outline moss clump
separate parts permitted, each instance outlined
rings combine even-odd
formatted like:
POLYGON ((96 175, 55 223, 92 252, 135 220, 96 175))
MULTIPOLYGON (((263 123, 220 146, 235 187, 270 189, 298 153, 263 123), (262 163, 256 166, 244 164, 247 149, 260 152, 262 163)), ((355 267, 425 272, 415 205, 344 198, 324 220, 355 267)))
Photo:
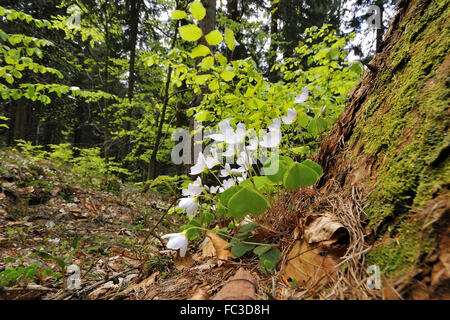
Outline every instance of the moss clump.
POLYGON ((449 39, 449 1, 434 1, 422 12, 418 3, 416 13, 403 21, 402 27, 405 31, 391 50, 387 68, 383 68, 374 86, 374 91, 365 105, 362 116, 349 143, 350 148, 360 141, 364 141, 363 154, 377 158, 377 182, 369 199, 369 205, 366 211, 368 220, 372 227, 377 228, 389 217, 395 216, 398 208, 412 205, 421 206, 444 187, 450 184, 450 164, 447 156, 442 156, 448 149, 450 142, 448 134, 449 120, 449 110, 448 67, 450 59, 447 55, 450 50, 449 39))
POLYGON ((346 156, 356 163, 359 157, 375 160, 371 168, 376 172, 376 181, 366 179, 366 186, 372 191, 367 200, 366 220, 376 231, 380 239, 386 231, 396 235, 394 239, 384 243, 373 250, 367 256, 369 264, 378 264, 387 275, 398 275, 412 269, 422 255, 433 250, 434 236, 431 229, 422 230, 423 221, 411 220, 410 208, 423 206, 440 192, 450 187, 450 161, 448 155, 450 144, 449 129, 450 123, 449 100, 450 36, 450 0, 417 1, 400 23, 401 36, 392 42, 393 46, 389 52, 384 67, 379 70, 372 87, 372 92, 363 107, 362 114, 355 127, 348 144, 353 153, 346 156))
POLYGON ((423 219, 416 219, 413 222, 406 220, 399 225, 395 231, 402 232, 394 239, 390 239, 388 243, 380 246, 372 250, 367 256, 368 265, 374 264, 379 266, 382 272, 387 275, 394 276, 408 272, 412 270, 421 255, 431 252, 434 248, 433 246, 434 240, 432 236, 432 227, 422 230, 424 223, 423 219))

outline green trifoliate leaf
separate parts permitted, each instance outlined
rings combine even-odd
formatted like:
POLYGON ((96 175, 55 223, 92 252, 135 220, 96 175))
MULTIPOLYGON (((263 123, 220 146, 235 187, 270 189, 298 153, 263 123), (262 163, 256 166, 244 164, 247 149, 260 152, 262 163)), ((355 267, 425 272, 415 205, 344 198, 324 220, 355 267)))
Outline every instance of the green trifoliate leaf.
POLYGON ((231 252, 234 256, 238 258, 243 256, 246 253, 252 250, 255 246, 255 245, 240 242, 236 242, 236 244, 234 244, 231 250, 231 252))
POLYGON ((240 218, 250 214, 258 215, 264 213, 269 206, 269 202, 258 192, 252 188, 246 187, 242 187, 238 192, 231 197, 228 203, 229 213, 231 216, 240 218))
POLYGON ((318 164, 315 162, 311 160, 307 159, 300 163, 307 166, 314 170, 318 175, 319 176, 321 176, 323 172, 322 167, 318 164))
POLYGON ((315 170, 306 165, 298 163, 293 163, 289 168, 285 174, 284 178, 283 183, 286 189, 291 190, 297 190, 300 186, 305 187, 313 185, 317 182, 319 176, 315 170))

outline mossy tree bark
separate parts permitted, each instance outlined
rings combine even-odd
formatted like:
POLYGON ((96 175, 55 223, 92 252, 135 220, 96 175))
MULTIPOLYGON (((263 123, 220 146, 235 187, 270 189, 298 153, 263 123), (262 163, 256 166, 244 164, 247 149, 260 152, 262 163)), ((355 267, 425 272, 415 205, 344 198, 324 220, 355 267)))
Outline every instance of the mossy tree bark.
POLYGON ((449 270, 435 270, 437 264, 448 265, 448 247, 441 243, 448 243, 448 220, 450 172, 449 151, 449 71, 450 67, 449 42, 450 17, 449 0, 403 0, 398 2, 398 13, 370 64, 371 68, 365 72, 360 83, 352 90, 349 103, 329 135, 323 142, 316 158, 325 171, 318 185, 322 191, 348 193, 354 187, 359 188, 366 196, 365 220, 376 236, 375 248, 367 255, 369 263, 379 264, 385 275, 395 277, 417 271, 426 280, 425 274, 431 275, 428 284, 435 289, 449 284, 449 270), (437 280, 436 272, 441 272, 437 280))

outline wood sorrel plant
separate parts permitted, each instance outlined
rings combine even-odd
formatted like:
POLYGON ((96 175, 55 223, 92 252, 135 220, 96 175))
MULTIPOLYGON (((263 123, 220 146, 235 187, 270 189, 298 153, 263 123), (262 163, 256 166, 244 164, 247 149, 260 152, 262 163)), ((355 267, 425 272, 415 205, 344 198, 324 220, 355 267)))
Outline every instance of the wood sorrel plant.
MULTIPOLYGON (((219 132, 209 134, 208 139, 215 141, 207 147, 208 151, 198 153, 195 165, 191 167, 190 174, 199 177, 182 190, 183 197, 179 201, 178 207, 185 211, 190 219, 189 223, 181 228, 180 233, 166 235, 169 239, 168 248, 181 250, 183 257, 187 249, 188 241, 200 237, 202 231, 207 231, 206 226, 214 222, 219 214, 233 219, 232 227, 235 231, 231 240, 231 251, 236 257, 240 257, 251 251, 260 257, 260 271, 266 272, 274 269, 281 258, 281 252, 270 243, 256 242, 253 237, 258 225, 254 223, 245 224, 236 230, 237 222, 248 216, 263 214, 270 205, 268 197, 278 185, 290 190, 314 185, 322 173, 322 167, 310 160, 306 160, 300 163, 287 156, 279 156, 278 148, 282 140, 282 125, 289 126, 296 123, 297 113, 295 105, 304 103, 308 98, 308 88, 304 87, 301 94, 287 104, 291 106, 281 118, 279 113, 257 113, 263 118, 272 117, 259 122, 258 126, 252 126, 251 129, 260 129, 258 137, 253 131, 248 131, 244 122, 239 122, 240 117, 230 117, 218 123, 219 132), (199 175, 210 173, 218 183, 214 185, 205 185, 199 175), (261 130, 264 123, 270 123, 267 130, 261 130), (232 121, 238 122, 235 129, 232 121), (258 149, 261 157, 257 158, 258 149), (221 161, 225 156, 226 162, 221 161), (199 218, 195 219, 196 214, 199 218)), ((179 28, 180 36, 187 41, 198 41, 202 36, 211 47, 199 44, 191 53, 192 58, 204 57, 199 66, 202 71, 213 71, 208 74, 197 74, 193 80, 199 92, 201 85, 207 85, 212 92, 220 91, 220 81, 228 82, 232 81, 239 69, 239 63, 230 65, 223 55, 212 52, 211 48, 221 43, 224 39, 229 49, 233 50, 235 43, 234 36, 231 30, 225 29, 225 39, 217 29, 206 35, 196 24, 189 24, 179 28), (216 61, 221 65, 217 68, 213 68, 216 61)), ((200 22, 205 16, 205 9, 198 0, 190 5, 191 16, 200 22)), ((215 116, 208 112, 203 112, 195 118, 200 121, 214 120, 215 116)), ((187 12, 177 10, 172 13, 172 19, 187 19, 187 12)), ((245 96, 250 99, 251 91, 249 87, 245 96)), ((217 228, 212 230, 218 232, 217 228)))

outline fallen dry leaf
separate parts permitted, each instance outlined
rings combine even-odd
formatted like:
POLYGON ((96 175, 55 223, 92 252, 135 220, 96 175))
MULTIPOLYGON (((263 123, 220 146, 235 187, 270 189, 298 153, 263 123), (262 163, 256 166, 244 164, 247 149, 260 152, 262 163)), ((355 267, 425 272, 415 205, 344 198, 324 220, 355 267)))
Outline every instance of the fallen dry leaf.
POLYGON ((201 258, 207 258, 216 256, 216 250, 210 238, 209 237, 205 237, 205 239, 201 246, 202 254, 201 253, 201 258))
POLYGON ((127 295, 132 292, 134 292, 137 294, 144 292, 144 294, 146 294, 149 287, 155 282, 156 278, 159 274, 159 271, 155 272, 151 276, 135 285, 132 285, 120 293, 120 295, 127 295))
POLYGON ((177 269, 181 271, 182 270, 190 268, 194 263, 195 262, 189 252, 186 252, 185 256, 184 257, 180 257, 178 250, 177 252, 174 260, 174 264, 177 269))
POLYGON ((216 255, 218 262, 219 267, 222 263, 223 265, 223 260, 229 260, 230 258, 234 258, 234 256, 230 250, 224 248, 230 245, 229 244, 229 243, 221 238, 216 234, 211 232, 209 232, 205 235, 210 238, 216 252, 216 255))
POLYGON ((314 217, 312 222, 309 223, 305 230, 304 238, 310 243, 317 243, 323 241, 334 240, 333 237, 340 228, 345 229, 343 225, 339 222, 331 215, 321 215, 323 216, 314 217))
POLYGON ((236 273, 224 286, 214 297, 212 300, 256 300, 256 281, 250 272, 241 267, 236 273))
POLYGON ((334 278, 335 272, 335 266, 339 261, 340 257, 346 252, 342 248, 336 249, 329 248, 343 237, 348 237, 348 232, 340 222, 330 215, 322 215, 320 216, 312 216, 308 217, 305 229, 305 233, 303 239, 297 240, 288 255, 286 263, 282 268, 282 275, 289 279, 294 279, 300 284, 305 285, 316 283, 325 283, 334 278))
POLYGON ((297 240, 287 258, 287 263, 282 269, 282 273, 289 279, 296 279, 297 283, 305 285, 310 282, 314 283, 318 280, 321 284, 330 280, 327 276, 332 276, 335 270, 335 266, 337 262, 337 258, 330 254, 324 251, 322 246, 315 244, 313 245, 309 244, 304 240, 297 240))
POLYGON ((204 287, 197 287, 197 288, 194 292, 192 296, 187 300, 207 300, 209 299, 209 295, 204 287))

